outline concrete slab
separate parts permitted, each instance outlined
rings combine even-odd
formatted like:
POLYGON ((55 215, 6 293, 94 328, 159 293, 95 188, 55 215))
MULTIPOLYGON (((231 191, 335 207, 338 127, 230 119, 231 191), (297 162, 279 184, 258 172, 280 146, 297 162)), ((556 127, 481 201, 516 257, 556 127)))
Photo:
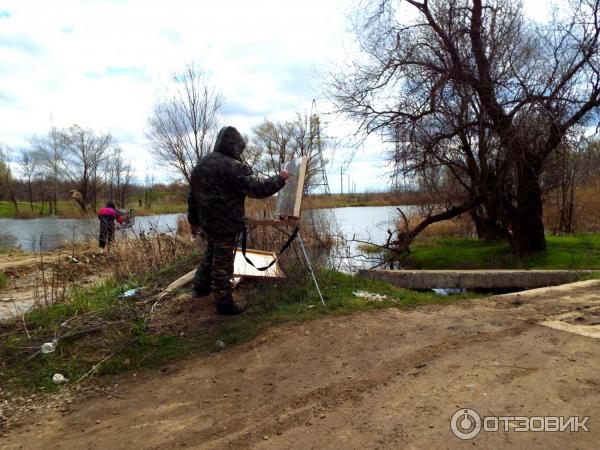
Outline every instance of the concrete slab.
POLYGON ((549 327, 555 329, 593 338, 600 339, 600 306, 593 306, 583 309, 581 308, 577 310, 550 317, 548 319, 538 322, 540 325, 549 327))
POLYGON ((385 281, 404 288, 411 289, 454 288, 475 289, 530 289, 575 282, 587 275, 600 272, 591 270, 578 270, 574 271, 566 270, 363 270, 359 272, 362 277, 385 281))

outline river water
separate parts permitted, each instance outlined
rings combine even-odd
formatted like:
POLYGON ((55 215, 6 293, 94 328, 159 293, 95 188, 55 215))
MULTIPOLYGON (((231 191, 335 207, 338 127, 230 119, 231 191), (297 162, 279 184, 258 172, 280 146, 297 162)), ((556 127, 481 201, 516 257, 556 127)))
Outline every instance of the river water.
MULTIPOLYGON (((0 219, 0 249, 19 247, 25 251, 52 250, 74 240, 79 241, 98 238, 99 224, 98 219, 64 219, 47 217, 35 219, 0 219)), ((182 214, 167 214, 165 215, 141 216, 136 217, 133 229, 137 231, 150 231, 155 229, 161 232, 175 231, 176 219, 182 214)))
MULTIPOLYGON (((51 250, 74 240, 78 241, 98 238, 98 219, 73 219, 39 218, 37 219, 0 219, 0 249, 19 247, 25 251, 51 250)), ((348 253, 354 254, 359 252, 355 240, 379 243, 384 243, 387 237, 387 229, 392 227, 398 215, 396 207, 386 206, 379 207, 354 207, 313 210, 312 213, 327 215, 333 219, 333 231, 348 240, 348 253)), ((166 214, 168 215, 136 216, 133 228, 135 232, 156 230, 162 232, 174 231, 176 227, 176 220, 183 214, 166 214)))

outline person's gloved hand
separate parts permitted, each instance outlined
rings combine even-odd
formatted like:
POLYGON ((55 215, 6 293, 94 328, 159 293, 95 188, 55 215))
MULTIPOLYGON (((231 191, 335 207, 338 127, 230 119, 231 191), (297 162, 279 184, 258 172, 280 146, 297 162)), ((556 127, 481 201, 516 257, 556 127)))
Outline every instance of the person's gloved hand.
POLYGON ((278 174, 282 177, 287 181, 289 179, 290 175, 288 171, 284 170, 283 170, 278 174))

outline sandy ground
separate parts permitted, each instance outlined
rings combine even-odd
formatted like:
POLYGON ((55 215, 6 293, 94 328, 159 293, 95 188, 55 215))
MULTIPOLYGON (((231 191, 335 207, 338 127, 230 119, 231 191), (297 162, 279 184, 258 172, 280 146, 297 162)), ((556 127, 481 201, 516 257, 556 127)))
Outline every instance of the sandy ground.
MULTIPOLYGON (((102 449, 245 448, 279 449, 450 448, 573 448, 586 449, 597 448, 600 441, 600 340, 538 325, 545 317, 578 309, 584 314, 587 309, 600 304, 600 281, 586 281, 563 286, 458 303, 450 306, 428 306, 409 311, 390 309, 279 327, 246 344, 224 350, 207 358, 186 360, 161 371, 131 375, 120 381, 117 396, 93 398, 71 406, 68 410, 29 418, 24 426, 9 433, 0 444, 2 448, 102 449), (482 416, 591 416, 586 424, 590 432, 482 432, 471 441, 461 441, 451 433, 450 418, 459 408, 474 408, 482 416)), ((211 314, 208 306, 198 314, 211 314)))
POLYGON ((0 288, 0 320, 24 313, 37 301, 43 304, 45 301, 50 302, 54 296, 59 296, 63 285, 64 276, 71 282, 75 281, 79 284, 88 284, 100 279, 104 270, 100 263, 101 253, 89 245, 79 245, 74 251, 66 248, 40 254, 27 253, 16 251, 0 254, 0 270, 9 280, 7 284, 0 288), (69 258, 74 254, 76 263, 69 258), (45 286, 41 279, 43 275, 46 280, 45 286), (52 276, 56 271, 56 276, 52 276), (44 270, 42 275, 42 266, 44 270))

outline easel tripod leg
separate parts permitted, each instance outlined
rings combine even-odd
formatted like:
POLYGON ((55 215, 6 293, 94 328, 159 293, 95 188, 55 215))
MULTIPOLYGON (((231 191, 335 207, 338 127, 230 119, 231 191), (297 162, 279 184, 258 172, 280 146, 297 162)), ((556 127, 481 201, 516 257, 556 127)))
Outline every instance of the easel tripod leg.
POLYGON ((299 232, 298 232, 297 236, 300 243, 301 248, 308 266, 310 273, 312 277, 318 293, 323 306, 325 306, 325 303, 322 295, 313 269, 304 245, 303 241, 299 232))

